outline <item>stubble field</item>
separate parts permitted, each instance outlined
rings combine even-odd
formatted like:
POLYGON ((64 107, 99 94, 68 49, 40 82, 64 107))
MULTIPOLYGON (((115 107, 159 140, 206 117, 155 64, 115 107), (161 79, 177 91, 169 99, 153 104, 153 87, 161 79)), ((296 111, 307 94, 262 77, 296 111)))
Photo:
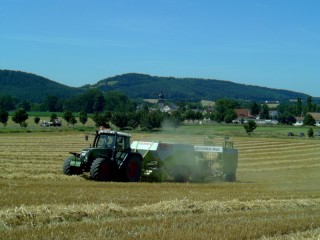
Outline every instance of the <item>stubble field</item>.
MULTIPOLYGON (((236 183, 211 182, 199 183, 153 183, 141 182, 137 183, 97 182, 88 180, 86 176, 63 176, 62 171, 62 164, 69 151, 79 151, 90 144, 84 140, 84 132, 70 132, 30 133, 1 133, 0 142, 0 239, 304 239, 320 239, 320 140, 252 137, 234 137, 234 143, 239 152, 239 165, 236 183)), ((182 135, 168 132, 151 134, 141 133, 133 133, 133 140, 150 140, 154 139, 196 144, 203 144, 203 135, 190 133, 182 135)))

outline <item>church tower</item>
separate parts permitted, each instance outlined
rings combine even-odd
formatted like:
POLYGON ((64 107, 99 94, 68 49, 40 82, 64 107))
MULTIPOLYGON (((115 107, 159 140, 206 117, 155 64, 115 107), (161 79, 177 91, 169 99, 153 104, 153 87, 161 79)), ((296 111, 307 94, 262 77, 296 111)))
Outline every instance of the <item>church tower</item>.
POLYGON ((158 104, 164 104, 165 100, 164 96, 162 92, 162 91, 161 89, 159 95, 158 100, 158 104))

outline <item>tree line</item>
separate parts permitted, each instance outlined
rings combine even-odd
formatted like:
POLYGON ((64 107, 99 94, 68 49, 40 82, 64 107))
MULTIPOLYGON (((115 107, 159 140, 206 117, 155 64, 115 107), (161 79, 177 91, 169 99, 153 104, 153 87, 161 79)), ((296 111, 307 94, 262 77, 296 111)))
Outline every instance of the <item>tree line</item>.
MULTIPOLYGON (((169 113, 161 112, 157 105, 144 102, 139 102, 131 100, 127 95, 118 91, 113 91, 103 92, 97 89, 90 89, 68 100, 58 98, 58 96, 48 95, 43 103, 40 104, 30 103, 26 101, 17 102, 15 98, 8 95, 0 96, 0 122, 6 125, 8 118, 8 111, 16 110, 13 114, 12 120, 26 128, 26 119, 28 119, 27 111, 36 111, 63 112, 63 117, 67 123, 73 125, 77 123, 76 116, 80 121, 84 126, 90 113, 97 126, 109 126, 111 123, 120 128, 130 127, 134 129, 138 127, 149 130, 162 127, 163 125, 170 126, 174 128, 178 127, 180 123, 186 120, 193 122, 197 120, 200 121, 205 118, 218 122, 231 123, 238 118, 235 109, 240 108, 245 108, 249 109, 253 117, 260 116, 260 119, 277 119, 280 123, 290 125, 296 121, 295 116, 306 116, 305 122, 311 125, 315 121, 306 113, 311 112, 320 112, 320 107, 312 101, 312 97, 308 97, 305 101, 299 98, 295 101, 288 101, 280 103, 276 108, 270 109, 266 103, 259 103, 255 101, 239 101, 223 98, 216 101, 213 109, 201 105, 201 103, 189 102, 175 102, 177 109, 169 113), (277 110, 277 116, 270 116, 270 110, 277 110)), ((52 115, 51 119, 57 116, 52 115)))

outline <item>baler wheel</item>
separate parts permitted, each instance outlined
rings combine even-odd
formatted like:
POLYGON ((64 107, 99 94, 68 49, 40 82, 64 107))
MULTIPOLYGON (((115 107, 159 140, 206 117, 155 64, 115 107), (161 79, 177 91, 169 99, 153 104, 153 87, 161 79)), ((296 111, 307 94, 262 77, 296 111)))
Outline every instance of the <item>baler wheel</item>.
POLYGON ((223 181, 230 182, 234 182, 236 181, 236 177, 235 173, 223 173, 223 181))
POLYGON ((133 155, 129 157, 129 158, 124 164, 121 169, 121 173, 124 181, 133 182, 138 182, 140 179, 141 175, 141 171, 142 165, 141 160, 138 156, 134 155, 133 155))
POLYGON ((183 166, 178 166, 180 167, 176 167, 174 173, 174 181, 177 182, 188 182, 190 177, 190 172, 187 167, 183 166))
POLYGON ((111 160, 102 158, 98 158, 94 160, 91 166, 90 173, 92 179, 98 181, 109 181, 113 180, 114 172, 114 168, 112 163, 111 160))
POLYGON ((71 161, 75 158, 75 156, 71 156, 67 158, 66 158, 63 165, 63 173, 66 175, 79 175, 83 173, 82 169, 79 167, 75 167, 70 165, 71 161))

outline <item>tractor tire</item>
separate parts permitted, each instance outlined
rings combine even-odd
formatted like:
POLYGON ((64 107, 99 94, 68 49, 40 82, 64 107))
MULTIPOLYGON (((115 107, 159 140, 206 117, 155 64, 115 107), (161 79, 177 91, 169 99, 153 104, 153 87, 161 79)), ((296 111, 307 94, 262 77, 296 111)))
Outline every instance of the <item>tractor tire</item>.
POLYGON ((73 156, 71 156, 66 159, 65 160, 63 166, 63 173, 66 175, 79 175, 83 173, 83 170, 79 167, 75 167, 70 165, 70 163, 75 157, 73 156))
POLYGON ((114 173, 115 169, 110 159, 98 158, 94 160, 91 166, 90 171, 91 178, 96 181, 112 181, 114 178, 114 173))
POLYGON ((223 173, 223 181, 228 182, 234 182, 236 181, 236 177, 235 173, 223 173))
POLYGON ((121 168, 121 176, 123 181, 130 182, 136 182, 140 181, 141 175, 142 165, 142 161, 140 157, 136 155, 131 155, 124 163, 122 167, 121 168))

